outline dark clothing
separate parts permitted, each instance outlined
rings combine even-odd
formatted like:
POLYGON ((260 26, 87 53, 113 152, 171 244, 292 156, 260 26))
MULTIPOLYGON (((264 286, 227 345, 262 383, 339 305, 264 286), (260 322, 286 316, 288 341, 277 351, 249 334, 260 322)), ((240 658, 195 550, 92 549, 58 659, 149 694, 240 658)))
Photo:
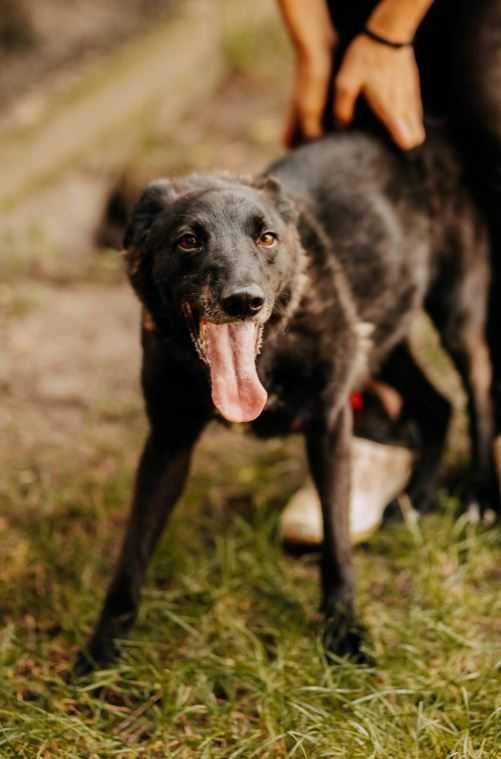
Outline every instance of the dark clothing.
MULTIPOLYGON (((444 124, 461 153, 470 184, 488 218, 491 232, 491 254, 493 280, 488 328, 488 335, 492 353, 497 402, 498 427, 501 432, 501 329, 499 323, 499 308, 496 302, 501 293, 501 0, 435 0, 417 32, 414 47, 420 75, 426 127, 430 127, 435 121, 444 124)), ((331 16, 340 38, 333 65, 333 77, 349 43, 363 28, 378 0, 328 0, 331 16)), ((358 101, 354 124, 382 132, 386 131, 362 100, 358 101)), ((325 125, 328 130, 333 128, 332 101, 326 104, 325 125)))
MULTIPOLYGON (((451 37, 451 24, 454 14, 453 7, 460 5, 460 0, 436 0, 423 21, 417 33, 414 46, 421 77, 423 100, 426 104, 428 113, 436 115, 443 114, 444 108, 444 95, 448 90, 451 55, 450 45, 451 37)), ((364 27, 370 14, 378 4, 378 0, 332 0, 328 4, 332 20, 340 36, 340 45, 337 50, 335 63, 336 69, 349 43, 364 27)))
MULTIPOLYGON (((485 147, 484 137, 489 136, 489 146, 501 140, 501 0, 435 0, 417 31, 414 48, 420 73, 423 102, 427 118, 442 118, 455 128, 483 135, 478 144, 485 147)), ((340 36, 340 44, 335 54, 334 71, 338 68, 347 46, 362 29, 379 0, 330 0, 328 4, 333 22, 340 36)))

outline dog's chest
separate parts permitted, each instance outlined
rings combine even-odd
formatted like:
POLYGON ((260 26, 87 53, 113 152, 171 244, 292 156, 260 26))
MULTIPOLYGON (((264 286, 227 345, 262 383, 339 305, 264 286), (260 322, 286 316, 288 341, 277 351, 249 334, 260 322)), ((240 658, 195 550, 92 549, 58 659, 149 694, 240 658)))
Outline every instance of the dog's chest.
POLYGON ((268 400, 264 411, 252 424, 253 431, 260 435, 274 435, 301 432, 307 422, 315 411, 328 379, 328 370, 318 354, 318 345, 306 335, 294 333, 283 336, 268 354, 265 350, 258 364, 258 372, 268 393, 268 400))

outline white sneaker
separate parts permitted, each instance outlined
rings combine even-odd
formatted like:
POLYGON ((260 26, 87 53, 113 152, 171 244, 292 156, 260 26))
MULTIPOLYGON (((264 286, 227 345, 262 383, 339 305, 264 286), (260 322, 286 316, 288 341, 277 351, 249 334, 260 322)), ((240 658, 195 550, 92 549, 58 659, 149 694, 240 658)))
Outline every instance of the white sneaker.
MULTIPOLYGON (((402 493, 410 478, 414 457, 413 453, 407 447, 382 444, 360 438, 354 438, 353 446, 351 514, 351 535, 353 545, 367 540, 381 524, 384 509, 391 501, 402 493)), ((310 481, 290 499, 282 513, 280 521, 280 530, 282 538, 285 542, 312 546, 321 544, 323 539, 322 517, 318 495, 313 485, 310 481)))

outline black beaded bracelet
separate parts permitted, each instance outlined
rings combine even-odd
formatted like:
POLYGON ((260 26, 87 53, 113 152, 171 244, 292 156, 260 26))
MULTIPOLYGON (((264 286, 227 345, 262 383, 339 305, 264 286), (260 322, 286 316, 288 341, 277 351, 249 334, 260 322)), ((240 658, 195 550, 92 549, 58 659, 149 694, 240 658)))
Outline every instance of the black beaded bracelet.
POLYGON ((397 42, 386 38, 374 32, 367 27, 363 27, 362 34, 379 43, 391 48, 396 49, 401 49, 407 47, 413 46, 413 40, 408 41, 404 42, 397 42))

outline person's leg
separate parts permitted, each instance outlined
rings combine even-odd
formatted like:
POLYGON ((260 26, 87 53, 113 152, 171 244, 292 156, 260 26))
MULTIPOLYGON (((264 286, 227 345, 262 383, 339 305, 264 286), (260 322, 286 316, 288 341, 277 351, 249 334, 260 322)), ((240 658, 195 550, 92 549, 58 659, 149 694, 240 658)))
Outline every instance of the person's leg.
POLYGON ((488 218, 491 235, 492 282, 487 331, 493 365, 495 413, 497 431, 501 432, 501 327, 499 323, 498 300, 501 295, 501 46, 501 0, 463 0, 457 3, 458 10, 456 23, 452 31, 453 45, 449 112, 452 129, 464 158, 470 181, 476 193, 480 204, 488 218))

